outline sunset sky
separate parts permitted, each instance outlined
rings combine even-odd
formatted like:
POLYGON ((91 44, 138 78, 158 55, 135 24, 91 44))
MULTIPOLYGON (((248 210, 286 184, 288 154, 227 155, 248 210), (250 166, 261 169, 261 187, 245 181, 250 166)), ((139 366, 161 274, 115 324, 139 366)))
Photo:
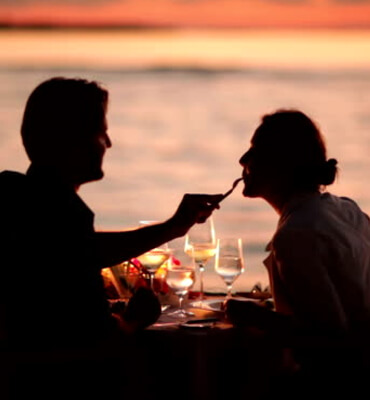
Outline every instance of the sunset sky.
POLYGON ((258 28, 262 27, 295 28, 299 27, 306 28, 318 27, 341 28, 370 28, 370 0, 15 0, 0 0, 0 23, 13 25, 32 24, 83 25, 150 25, 184 27, 243 27, 258 28))

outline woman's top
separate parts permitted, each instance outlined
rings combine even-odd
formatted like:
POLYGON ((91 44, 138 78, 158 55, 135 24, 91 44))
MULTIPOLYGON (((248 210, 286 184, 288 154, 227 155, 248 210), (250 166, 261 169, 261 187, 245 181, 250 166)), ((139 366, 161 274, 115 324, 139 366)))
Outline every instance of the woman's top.
POLYGON ((312 326, 324 329, 346 330, 360 326, 370 320, 370 220, 354 201, 348 198, 335 196, 328 193, 316 193, 293 198, 284 208, 278 224, 277 230, 267 248, 271 253, 264 262, 268 270, 276 311, 294 316, 299 320, 312 326))

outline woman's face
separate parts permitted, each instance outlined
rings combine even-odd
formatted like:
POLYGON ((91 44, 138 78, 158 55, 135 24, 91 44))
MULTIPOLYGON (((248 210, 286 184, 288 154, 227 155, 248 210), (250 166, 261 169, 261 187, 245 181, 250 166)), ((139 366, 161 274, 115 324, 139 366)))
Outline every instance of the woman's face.
POLYGON ((258 128, 252 137, 250 149, 240 158, 239 162, 243 168, 243 174, 244 184, 243 195, 247 197, 260 197, 265 198, 274 191, 278 190, 281 182, 282 175, 280 171, 281 164, 281 157, 278 150, 269 140, 260 140, 258 128))

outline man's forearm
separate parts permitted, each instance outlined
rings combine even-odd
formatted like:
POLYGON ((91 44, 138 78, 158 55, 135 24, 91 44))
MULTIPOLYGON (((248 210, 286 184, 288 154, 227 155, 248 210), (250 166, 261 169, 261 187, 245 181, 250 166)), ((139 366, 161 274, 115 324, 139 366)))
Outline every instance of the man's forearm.
POLYGON ((196 223, 202 223, 211 215, 214 210, 219 208, 219 202, 223 199, 223 195, 185 194, 177 210, 173 216, 165 222, 133 230, 120 232, 96 232, 96 245, 102 268, 112 266, 141 254, 175 238, 183 236, 196 223))
POLYGON ((140 228, 133 230, 118 232, 96 232, 95 237, 97 249, 99 255, 102 268, 109 267, 130 259, 139 255, 179 236, 179 233, 171 220, 165 222, 140 228))

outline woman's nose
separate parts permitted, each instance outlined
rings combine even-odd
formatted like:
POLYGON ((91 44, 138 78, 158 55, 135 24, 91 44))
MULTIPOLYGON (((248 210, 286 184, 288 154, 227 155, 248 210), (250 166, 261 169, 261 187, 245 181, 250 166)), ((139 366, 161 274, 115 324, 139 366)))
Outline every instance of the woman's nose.
POLYGON ((243 154, 239 161, 239 162, 241 166, 245 166, 248 162, 249 156, 249 151, 247 151, 247 152, 243 154))

